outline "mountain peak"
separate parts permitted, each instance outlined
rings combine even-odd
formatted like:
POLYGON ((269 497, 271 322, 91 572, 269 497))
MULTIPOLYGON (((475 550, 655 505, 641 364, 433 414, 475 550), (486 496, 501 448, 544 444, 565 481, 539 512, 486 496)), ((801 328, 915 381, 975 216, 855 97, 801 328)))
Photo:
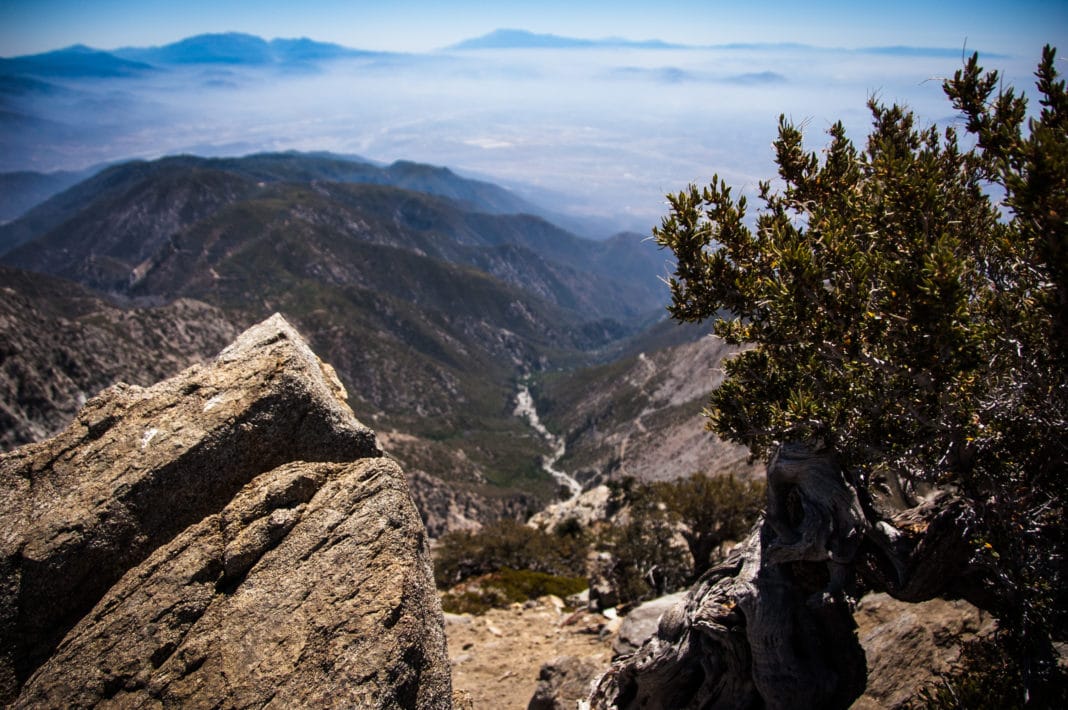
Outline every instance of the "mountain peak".
POLYGON ((656 39, 637 41, 616 37, 597 39, 576 38, 544 33, 534 33, 526 29, 498 29, 483 36, 468 39, 447 48, 453 50, 502 49, 557 49, 602 47, 607 48, 634 48, 657 49, 678 48, 682 46, 672 44, 656 39))
POLYGON ((594 45, 593 41, 558 36, 551 34, 539 34, 519 29, 498 29, 483 36, 462 41, 450 48, 455 49, 491 49, 514 48, 543 48, 586 47, 594 45))
POLYGON ((308 38, 276 38, 268 41, 259 36, 238 32, 226 32, 195 35, 167 45, 152 47, 128 47, 116 51, 116 55, 156 64, 178 64, 268 65, 297 63, 354 56, 365 56, 366 52, 331 43, 318 42, 308 38))

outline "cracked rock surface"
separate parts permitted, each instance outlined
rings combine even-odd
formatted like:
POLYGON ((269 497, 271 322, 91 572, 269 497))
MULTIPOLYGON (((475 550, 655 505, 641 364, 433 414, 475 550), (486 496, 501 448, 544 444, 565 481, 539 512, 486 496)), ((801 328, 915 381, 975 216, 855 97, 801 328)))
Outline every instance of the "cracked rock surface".
POLYGON ((116 385, 89 401, 72 424, 53 439, 26 446, 0 458, 0 580, 0 701, 19 707, 201 707, 323 706, 448 707, 451 691, 441 609, 433 583, 426 535, 399 468, 382 454, 373 432, 357 421, 331 368, 318 360, 295 330, 277 315, 244 333, 213 362, 148 388, 116 385))

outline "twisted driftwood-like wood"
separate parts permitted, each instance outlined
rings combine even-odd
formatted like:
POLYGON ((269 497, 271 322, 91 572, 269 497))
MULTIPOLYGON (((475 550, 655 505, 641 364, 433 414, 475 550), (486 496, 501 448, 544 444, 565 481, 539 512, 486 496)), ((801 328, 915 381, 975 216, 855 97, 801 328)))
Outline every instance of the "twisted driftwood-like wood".
POLYGON ((969 572, 968 519, 965 509, 947 497, 907 511, 893 521, 881 520, 830 455, 799 445, 784 445, 768 466, 768 505, 765 517, 723 563, 707 571, 678 605, 662 616, 657 633, 634 654, 617 660, 599 681, 591 697, 592 709, 641 708, 648 710, 694 708, 846 708, 865 690, 866 660, 855 633, 850 594, 857 581, 909 601, 957 594, 975 586, 962 582, 969 572))

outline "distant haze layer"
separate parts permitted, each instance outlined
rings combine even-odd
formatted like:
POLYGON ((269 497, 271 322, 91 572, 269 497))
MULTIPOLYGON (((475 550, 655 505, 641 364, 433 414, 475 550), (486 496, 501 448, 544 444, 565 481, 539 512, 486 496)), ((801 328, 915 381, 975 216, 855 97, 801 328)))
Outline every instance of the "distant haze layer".
MULTIPOLYGON (((560 212, 611 220, 617 227, 648 230, 664 211, 664 193, 707 182, 714 172, 747 193, 755 192, 758 181, 775 176, 771 145, 780 113, 805 126, 811 148, 823 146, 829 126, 840 118, 856 140, 867 134, 869 97, 909 104, 925 122, 957 123, 940 83, 962 65, 959 52, 920 49, 828 50, 796 45, 682 48, 628 44, 557 47, 451 49, 429 54, 362 53, 316 43, 276 45, 272 56, 257 37, 220 34, 212 42, 235 45, 234 53, 189 55, 120 49, 106 56, 122 61, 94 73, 1 60, 0 170, 58 170, 121 159, 184 152, 206 155, 235 155, 264 150, 328 150, 388 162, 404 158, 447 166, 510 186, 520 194, 560 212)), ((1005 71, 1006 82, 1029 88, 1039 46, 1032 57, 992 56, 984 64, 1005 71)))

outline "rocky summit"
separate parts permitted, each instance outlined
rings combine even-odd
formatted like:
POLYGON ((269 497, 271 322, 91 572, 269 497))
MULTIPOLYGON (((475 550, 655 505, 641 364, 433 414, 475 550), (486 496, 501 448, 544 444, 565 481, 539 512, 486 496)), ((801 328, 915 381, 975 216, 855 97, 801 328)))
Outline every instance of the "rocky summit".
POLYGON ((315 356, 292 326, 278 314, 242 334, 210 364, 193 366, 172 379, 147 388, 117 384, 91 399, 66 429, 50 439, 0 457, 0 566, 0 702, 18 707, 277 706, 432 708, 451 706, 451 688, 443 618, 433 583, 427 538, 399 467, 383 455, 374 433, 356 420, 334 371, 315 356))

